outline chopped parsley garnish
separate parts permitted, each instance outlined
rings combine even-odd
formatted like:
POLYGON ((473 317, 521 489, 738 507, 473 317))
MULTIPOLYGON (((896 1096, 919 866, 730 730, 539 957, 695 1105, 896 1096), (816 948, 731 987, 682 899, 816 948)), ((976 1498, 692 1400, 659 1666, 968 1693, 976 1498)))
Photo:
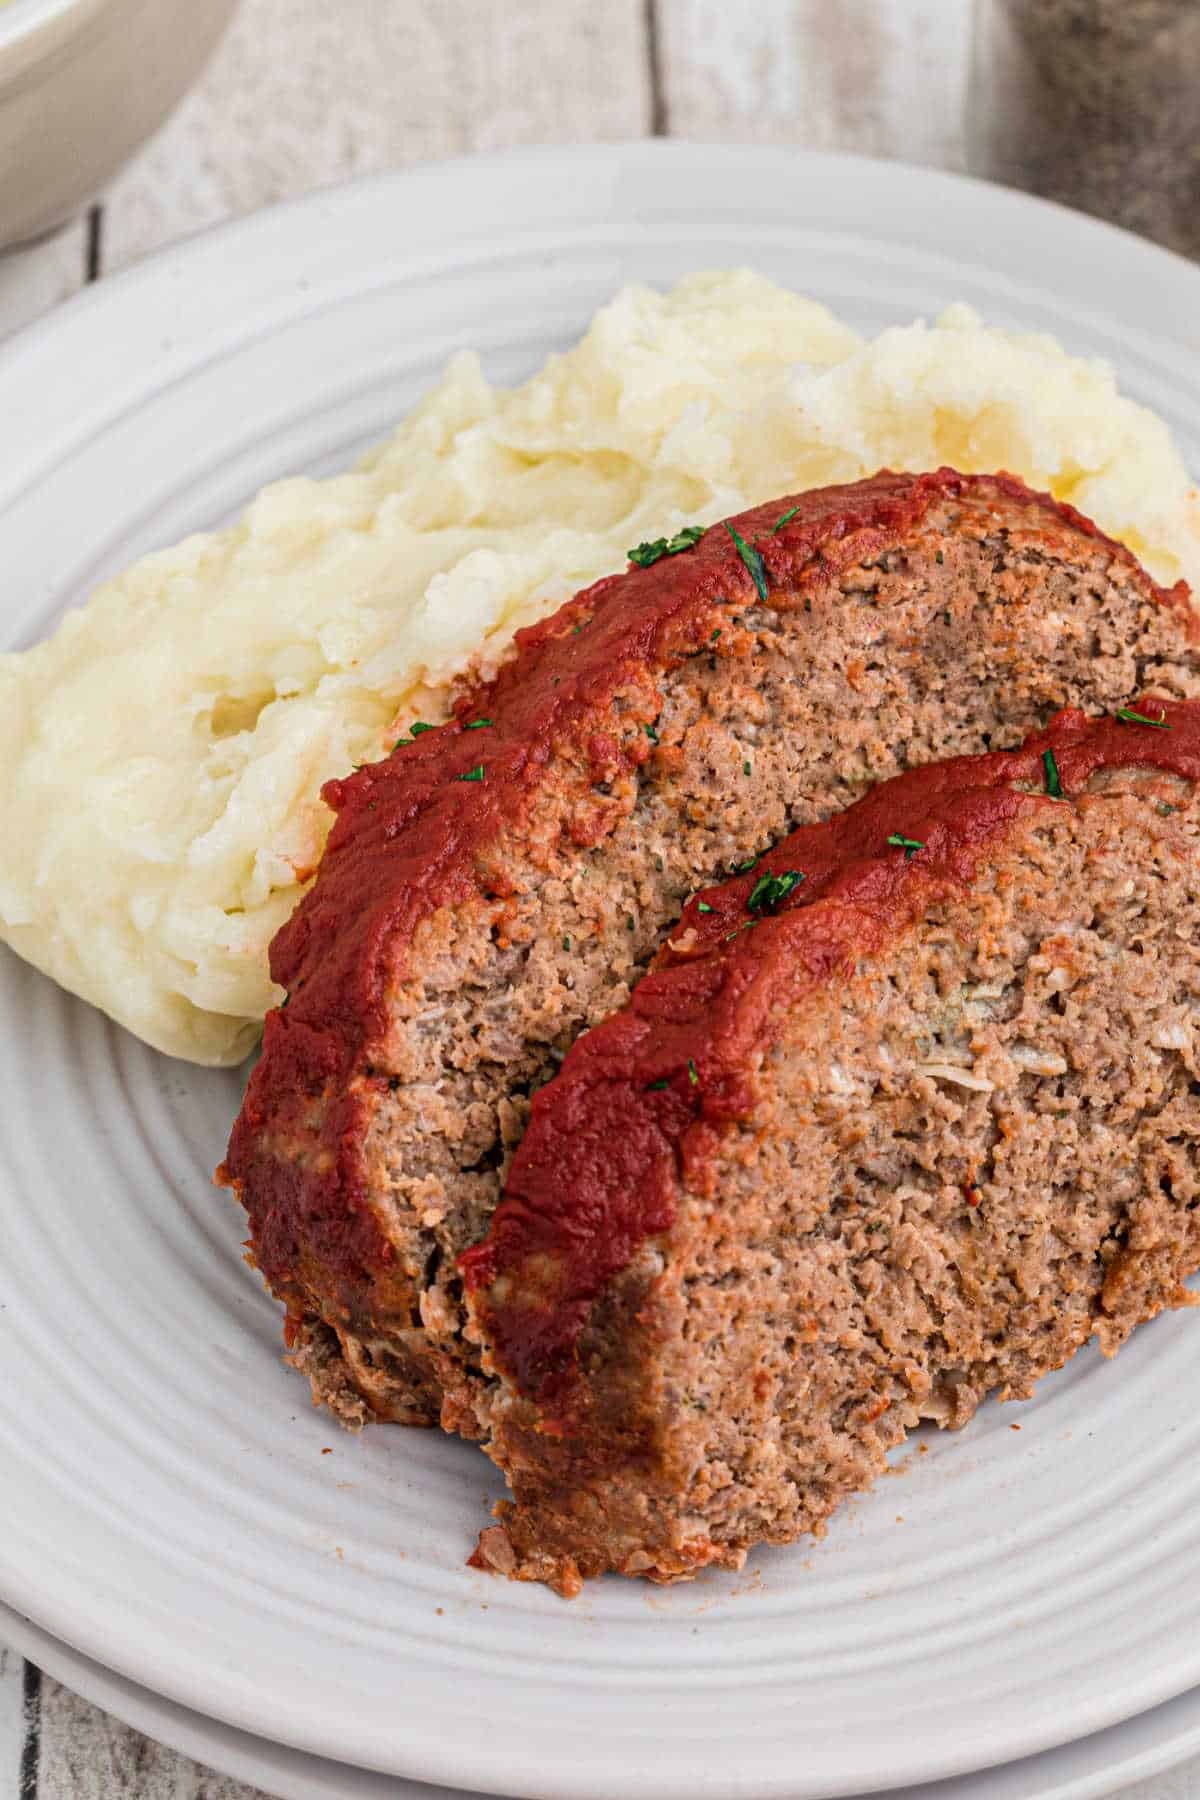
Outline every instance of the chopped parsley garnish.
POLYGON ((771 529, 771 535, 777 534, 785 524, 801 510, 798 504, 782 514, 771 529))
POLYGON ((635 921, 632 915, 626 917, 626 927, 629 932, 633 932, 635 929, 635 921))
POLYGON ((1118 720, 1152 727, 1160 729, 1172 729, 1165 719, 1165 711, 1157 719, 1151 718, 1130 708, 1119 708, 1115 715, 1118 720))
POLYGON ((744 776, 750 776, 752 773, 752 764, 749 760, 743 762, 742 768, 744 776))
POLYGON ((660 1091, 665 1089, 669 1086, 669 1082, 667 1078, 662 1078, 650 1084, 648 1091, 660 1091))
POLYGON ((674 537, 645 541, 628 551, 629 560, 640 567, 648 567, 662 558, 679 554, 693 547, 703 536, 706 528, 698 526, 683 527, 674 537))
POLYGON ((903 848, 905 852, 905 861, 910 860, 917 850, 924 848, 926 844, 922 841, 910 839, 898 833, 888 835, 887 841, 888 845, 903 848))
POLYGON ((944 565, 944 553, 939 549, 935 554, 935 560, 938 565, 944 565))
POLYGON ((694 1059, 688 1058, 687 1068, 689 1083, 693 1086, 699 1086, 699 1077, 694 1059))
POLYGON ((434 730, 435 726, 425 721, 417 720, 410 727, 410 734, 408 738, 401 737, 393 746, 393 750, 397 750, 408 745, 423 733, 434 730))
POLYGON ((760 859, 759 855, 755 855, 738 864, 733 866, 733 873, 738 874, 743 874, 751 871, 756 867, 760 859))
POLYGON ((703 901, 697 901, 697 911, 702 914, 710 914, 715 910, 711 905, 703 901))
POLYGON ((740 534, 732 524, 726 522, 726 529, 733 541, 740 557, 752 578, 760 599, 765 603, 769 598, 769 589, 762 558, 758 550, 747 544, 740 534))
POLYGON ((1047 749, 1043 754, 1042 758, 1045 774, 1045 788, 1048 795, 1054 798, 1063 798, 1063 792, 1056 760, 1052 749, 1047 749))
POLYGON ((465 723, 463 729, 468 730, 474 730, 491 727, 494 722, 489 718, 481 717, 465 723))
POLYGON ((796 870, 790 870, 777 875, 768 873, 761 876, 752 889, 747 902, 748 911, 761 912, 773 910, 786 899, 805 878, 804 872, 796 870))
POLYGON ((650 741, 654 743, 659 743, 659 735, 654 724, 650 723, 645 723, 644 728, 645 734, 650 741))
POLYGON ((1170 816, 1178 809, 1170 804, 1163 802, 1158 802, 1158 812, 1163 816, 1170 816))
POLYGON ((464 782, 482 782, 484 779, 484 766, 481 762, 470 771, 459 776, 458 779, 464 782))
POLYGON ((570 935, 564 935, 562 942, 563 951, 570 952, 572 947, 572 939, 570 935))

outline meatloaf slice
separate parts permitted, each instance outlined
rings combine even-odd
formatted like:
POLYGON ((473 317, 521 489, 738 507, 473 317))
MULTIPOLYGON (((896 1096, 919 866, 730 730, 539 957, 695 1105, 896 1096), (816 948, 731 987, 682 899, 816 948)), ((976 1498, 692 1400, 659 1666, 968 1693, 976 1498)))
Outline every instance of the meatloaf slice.
POLYGON ((1127 554, 1074 513, 1008 479, 888 475, 767 505, 626 573, 601 582, 519 637, 515 656, 492 684, 465 697, 452 723, 414 736, 387 758, 324 790, 338 817, 315 885, 272 946, 272 970, 289 1000, 267 1019, 264 1046, 231 1140, 226 1173, 250 1213, 252 1257, 286 1306, 293 1358, 347 1423, 369 1416, 472 1428, 473 1412, 457 1398, 465 1353, 457 1253, 483 1236, 534 1090, 550 1076, 580 1030, 623 1005, 686 897, 792 829, 850 801, 871 781, 938 755, 1012 744, 1064 703, 1113 704, 1142 685, 1173 695, 1200 693, 1200 643, 1184 588, 1163 594, 1127 554))
POLYGON ((749 1546, 812 1532, 846 1494, 866 1488, 918 1419, 961 1426, 988 1392, 1020 1398, 1094 1335, 1111 1355, 1138 1322, 1191 1298, 1181 1284, 1200 1264, 1200 705, 1145 702, 1107 721, 1067 711, 1019 751, 952 761, 895 778, 828 823, 798 830, 740 878, 699 895, 630 1005, 579 1040, 556 1079, 540 1092, 488 1237, 460 1259, 488 1383, 475 1400, 489 1451, 507 1473, 516 1501, 480 1539, 483 1564, 567 1588, 606 1569, 679 1580, 710 1564, 739 1567, 749 1546))

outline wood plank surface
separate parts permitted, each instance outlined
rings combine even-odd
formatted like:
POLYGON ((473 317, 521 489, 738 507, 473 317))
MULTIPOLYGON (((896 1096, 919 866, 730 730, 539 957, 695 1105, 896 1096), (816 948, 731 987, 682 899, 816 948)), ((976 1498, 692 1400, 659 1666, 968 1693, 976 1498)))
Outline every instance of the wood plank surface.
POLYGON ((47 1677, 43 1684, 37 1800, 269 1800, 262 1791, 213 1772, 125 1726, 47 1677))
POLYGON ((671 135, 703 139, 796 144, 814 148, 850 150, 955 169, 963 166, 962 122, 971 8, 962 0, 824 0, 757 0, 751 5, 729 5, 726 0, 657 0, 666 128, 671 135))
POLYGON ((522 0, 521 5, 478 4, 476 0, 336 0, 246 0, 198 86, 148 148, 112 187, 105 206, 102 266, 107 273, 165 242, 203 226, 333 182, 387 167, 511 145, 634 137, 648 131, 651 112, 643 0, 522 0))
POLYGON ((26 1674, 23 1659, 14 1651, 0 1644, 0 1796, 18 1796, 22 1785, 22 1763, 25 1752, 27 1722, 24 1701, 26 1674))
POLYGON ((57 234, 34 245, 0 255, 0 339, 38 318, 85 285, 88 274, 88 221, 81 218, 57 234))

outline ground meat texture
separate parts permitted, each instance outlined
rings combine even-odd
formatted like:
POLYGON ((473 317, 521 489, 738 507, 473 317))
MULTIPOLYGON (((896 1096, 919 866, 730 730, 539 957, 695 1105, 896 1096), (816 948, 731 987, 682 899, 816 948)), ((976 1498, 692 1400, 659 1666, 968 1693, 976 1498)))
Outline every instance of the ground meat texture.
POLYGON ((739 1567, 749 1547, 814 1532, 843 1497, 867 1487, 917 1420, 963 1425, 987 1393, 1020 1398, 1094 1335, 1111 1355, 1137 1323, 1191 1298, 1181 1283, 1200 1263, 1200 703, 1135 706, 1162 726, 1064 713, 1021 751, 938 764, 883 785, 838 819, 796 832, 743 878, 699 895, 630 1006, 584 1036, 540 1095, 488 1238, 461 1258, 485 1377, 474 1397, 486 1447, 507 1474, 516 1499, 480 1540, 481 1564, 567 1589, 606 1569, 679 1580, 708 1564, 739 1567), (762 880, 804 873, 772 910, 748 910, 762 880))
POLYGON ((491 685, 464 696, 455 719, 325 790, 338 815, 316 883, 272 947, 272 971, 290 997, 270 1018, 223 1172, 249 1211, 252 1257, 288 1310, 286 1333, 295 1362, 347 1423, 370 1415, 477 1430, 470 1380, 479 1356, 464 1335, 458 1253, 484 1235, 534 1095, 581 1032, 624 1004, 687 897, 799 825, 848 804, 873 781, 938 756, 1014 743, 1063 704, 1114 705, 1143 686, 1173 696, 1200 693, 1200 643, 1184 590, 1159 591, 1127 554, 1075 514, 1005 478, 941 473, 885 477, 776 502, 707 532, 696 546, 599 583, 518 639, 515 656, 491 685))

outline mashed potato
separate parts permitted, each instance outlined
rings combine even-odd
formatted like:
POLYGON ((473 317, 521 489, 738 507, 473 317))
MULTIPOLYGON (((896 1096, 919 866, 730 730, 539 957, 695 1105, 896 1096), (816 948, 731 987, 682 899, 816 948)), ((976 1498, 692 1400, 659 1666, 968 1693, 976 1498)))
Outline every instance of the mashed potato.
POLYGON ((668 294, 629 288, 600 312, 582 342, 514 392, 491 388, 473 355, 459 355, 418 410, 353 472, 326 481, 286 480, 262 492, 238 525, 153 555, 104 586, 43 645, 0 659, 0 934, 22 955, 161 1050, 207 1064, 236 1062, 253 1046, 264 1011, 281 997, 267 975, 267 946, 314 871, 330 819, 318 795, 322 782, 386 751, 400 722, 444 717, 457 679, 497 668, 516 628, 547 613, 583 584, 622 566, 629 545, 796 490, 892 467, 1007 468, 1073 502, 1135 548, 1161 579, 1200 582, 1200 505, 1161 420, 1120 396, 1106 367, 1069 358, 1053 341, 989 331, 965 308, 864 341, 820 306, 746 272, 692 276, 668 294))

